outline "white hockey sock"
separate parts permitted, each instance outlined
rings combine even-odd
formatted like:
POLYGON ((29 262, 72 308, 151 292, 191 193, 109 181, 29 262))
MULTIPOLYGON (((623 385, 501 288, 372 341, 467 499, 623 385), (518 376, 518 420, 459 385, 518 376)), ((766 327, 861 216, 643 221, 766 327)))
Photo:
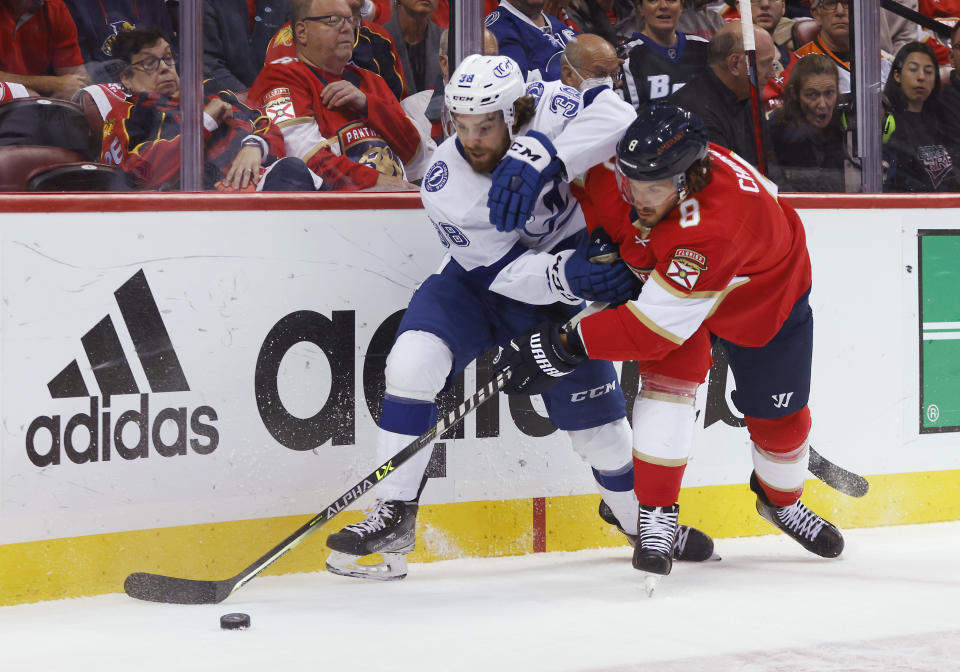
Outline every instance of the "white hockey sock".
MULTIPOLYGON (((375 491, 376 497, 387 500, 411 501, 415 499, 432 452, 432 446, 425 446, 386 479, 378 485, 375 491)), ((376 448, 377 464, 381 464, 401 450, 418 436, 395 433, 379 428, 376 448)))
MULTIPOLYGON (((605 488, 598 482, 598 489, 603 499, 614 513, 623 529, 628 534, 635 535, 639 532, 637 526, 639 511, 639 504, 632 486, 628 491, 616 491, 605 488)), ((630 472, 632 480, 632 463, 630 472)))

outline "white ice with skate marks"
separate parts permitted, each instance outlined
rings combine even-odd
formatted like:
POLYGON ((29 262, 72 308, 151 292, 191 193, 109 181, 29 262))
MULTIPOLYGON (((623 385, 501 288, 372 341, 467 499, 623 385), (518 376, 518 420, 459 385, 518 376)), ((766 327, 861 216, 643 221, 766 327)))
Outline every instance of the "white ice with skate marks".
MULTIPOLYGON (((238 672, 274 670, 467 671, 577 672, 806 671, 828 672, 857 670, 943 671, 960 669, 960 584, 956 560, 960 553, 960 522, 847 531, 844 555, 835 561, 812 556, 783 535, 717 540, 722 561, 699 564, 677 563, 650 599, 644 594, 641 576, 631 567, 629 547, 495 559, 470 559, 411 565, 409 578, 395 582, 366 582, 322 573, 255 579, 223 604, 191 607, 138 602, 123 594, 0 608, 0 668, 5 672, 77 670, 238 672), (250 613, 253 625, 248 631, 221 632, 218 617, 228 612, 250 613)), ((318 552, 310 541, 293 552, 318 552)))

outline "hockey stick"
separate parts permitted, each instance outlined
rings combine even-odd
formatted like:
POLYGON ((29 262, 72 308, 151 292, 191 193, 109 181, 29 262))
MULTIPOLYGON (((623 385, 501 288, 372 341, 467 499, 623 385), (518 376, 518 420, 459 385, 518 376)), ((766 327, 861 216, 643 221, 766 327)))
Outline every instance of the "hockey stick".
POLYGON ((750 0, 738 0, 738 9, 740 16, 743 44, 748 70, 751 92, 751 107, 753 116, 755 140, 757 153, 757 166, 762 174, 767 174, 763 142, 763 121, 762 90, 766 83, 759 82, 755 38, 750 0))
MULTIPOLYGON (((124 581, 124 590, 130 597, 148 601, 179 604, 209 604, 220 603, 296 546, 417 453, 460 422, 468 415, 503 389, 509 378, 509 371, 504 371, 427 431, 354 485, 344 494, 235 576, 222 580, 195 580, 148 573, 132 573, 124 581)), ((609 304, 602 302, 596 302, 589 305, 563 325, 563 331, 571 331, 581 319, 605 309, 609 304)))
POLYGON ((869 487, 868 481, 863 477, 840 467, 822 456, 811 446, 809 452, 808 470, 821 481, 837 491, 852 497, 862 497, 867 494, 869 487))

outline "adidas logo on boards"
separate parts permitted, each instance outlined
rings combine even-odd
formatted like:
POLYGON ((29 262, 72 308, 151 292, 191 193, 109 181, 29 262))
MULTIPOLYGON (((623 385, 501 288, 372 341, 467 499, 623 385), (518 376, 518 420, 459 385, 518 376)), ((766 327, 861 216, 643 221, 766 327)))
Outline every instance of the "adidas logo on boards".
POLYGON ((190 391, 185 375, 144 273, 141 269, 113 293, 150 389, 149 393, 139 388, 112 319, 109 314, 83 335, 80 340, 102 398, 102 410, 99 397, 90 393, 77 360, 73 360, 47 383, 51 397, 56 399, 89 397, 89 413, 80 412, 62 423, 60 415, 42 415, 32 419, 25 437, 26 455, 35 466, 44 467, 61 464, 61 452, 72 462, 80 464, 111 460, 114 454, 128 460, 150 457, 150 446, 159 456, 170 457, 187 454, 187 448, 200 455, 211 454, 219 445, 219 432, 213 424, 218 418, 216 410, 207 405, 199 406, 189 413, 187 407, 163 408, 151 419, 149 408, 150 394, 190 391), (116 418, 111 417, 110 405, 112 395, 140 394, 139 410, 126 410, 116 418), (132 430, 123 431, 132 424, 139 431, 135 444, 129 440, 132 430), (85 433, 89 439, 84 447, 78 448, 75 438, 85 433), (174 438, 170 437, 170 425, 175 427, 174 438))

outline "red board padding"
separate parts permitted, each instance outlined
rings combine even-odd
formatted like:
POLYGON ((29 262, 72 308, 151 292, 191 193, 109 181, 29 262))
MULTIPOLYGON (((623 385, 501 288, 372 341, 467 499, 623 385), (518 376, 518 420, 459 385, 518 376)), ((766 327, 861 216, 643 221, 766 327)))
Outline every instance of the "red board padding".
MULTIPOLYGON (((244 194, 202 193, 119 193, 113 194, 72 192, 60 194, 3 194, 0 198, 0 212, 16 213, 95 212, 287 210, 351 210, 418 209, 422 207, 418 192, 312 193, 266 193, 244 194)), ((907 195, 903 194, 787 194, 786 198, 795 209, 923 209, 960 208, 960 194, 907 195)))
POLYGON ((0 194, 0 212, 54 213, 59 212, 137 212, 170 211, 348 210, 422 209, 419 192, 378 192, 256 193, 252 194, 152 192, 126 193, 72 193, 20 194, 0 194))

